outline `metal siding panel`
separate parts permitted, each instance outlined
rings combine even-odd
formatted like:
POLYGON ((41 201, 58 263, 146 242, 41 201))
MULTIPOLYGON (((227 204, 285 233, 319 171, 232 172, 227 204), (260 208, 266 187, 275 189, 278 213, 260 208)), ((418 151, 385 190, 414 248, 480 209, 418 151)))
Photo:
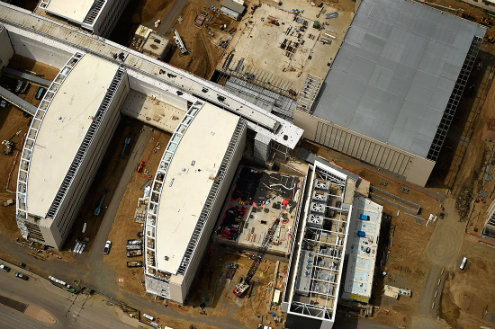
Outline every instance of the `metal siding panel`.
POLYGON ((354 135, 351 135, 350 144, 350 154, 354 157, 356 157, 356 150, 358 142, 358 137, 354 135))
POLYGON ((390 170, 393 172, 397 172, 397 169, 398 161, 400 153, 398 152, 394 152, 392 159, 391 168, 390 170))
POLYGON ((370 142, 372 141, 366 140, 367 145, 365 146, 366 148, 366 154, 364 158, 363 158, 365 162, 371 163, 371 159, 373 152, 373 147, 374 149, 373 143, 370 142))
POLYGON ((325 134, 325 145, 329 146, 330 144, 330 139, 332 127, 328 125, 326 125, 325 134))
POLYGON ((387 170, 391 170, 391 169, 393 166, 393 159, 396 152, 395 150, 389 149, 389 155, 388 155, 385 167, 387 170))
POLYGON ((401 162, 401 167, 398 173, 401 175, 404 175, 404 173, 407 168, 408 163, 410 158, 407 156, 405 154, 401 162))
POLYGON ((388 168, 390 153, 393 151, 388 147, 386 147, 386 149, 384 153, 383 166, 383 168, 388 170, 388 168))
POLYGON ((364 144, 365 143, 363 139, 363 138, 360 137, 358 141, 358 143, 356 151, 356 158, 362 158, 363 154, 364 144))
POLYGON ((344 146, 345 154, 350 155, 350 140, 352 137, 352 135, 347 132, 345 132, 344 146))
POLYGON ((373 160, 376 156, 376 154, 375 154, 377 150, 376 151, 377 146, 374 142, 370 141, 370 151, 368 156, 368 160, 367 161, 372 164, 374 160, 373 160))
POLYGON ((330 144, 331 144, 333 148, 335 148, 336 140, 336 136, 338 129, 333 126, 330 126, 331 131, 330 132, 330 144))
POLYGON ((320 140, 322 125, 323 127, 323 122, 322 124, 319 120, 318 123, 318 124, 316 128, 315 140, 316 142, 321 144, 321 138, 320 140))
POLYGON ((378 162, 378 157, 380 153, 380 150, 381 146, 375 143, 372 143, 376 146, 375 147, 373 150, 373 156, 371 158, 371 163, 375 165, 375 166, 379 166, 380 164, 379 160, 378 162))
POLYGON ((339 129, 336 131, 335 142, 335 149, 336 149, 340 151, 342 151, 341 146, 340 148, 341 141, 342 131, 343 130, 339 129))

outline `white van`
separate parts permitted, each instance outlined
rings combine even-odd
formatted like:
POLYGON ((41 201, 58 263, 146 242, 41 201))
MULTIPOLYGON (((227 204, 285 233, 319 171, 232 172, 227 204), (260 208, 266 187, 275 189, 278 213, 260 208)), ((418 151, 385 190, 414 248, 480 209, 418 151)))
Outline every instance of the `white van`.
POLYGON ((459 267, 461 270, 464 270, 465 267, 467 262, 467 258, 465 257, 463 257, 461 263, 459 267))

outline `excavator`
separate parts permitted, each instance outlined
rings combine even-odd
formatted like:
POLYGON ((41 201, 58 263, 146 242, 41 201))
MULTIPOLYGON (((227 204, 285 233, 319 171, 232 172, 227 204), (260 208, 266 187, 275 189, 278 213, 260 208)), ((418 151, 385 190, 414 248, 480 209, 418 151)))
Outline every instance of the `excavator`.
POLYGON ((11 155, 13 152, 15 144, 16 143, 12 141, 14 137, 18 136, 21 132, 21 130, 18 131, 8 139, 2 141, 2 145, 4 145, 4 149, 3 153, 6 155, 11 155))

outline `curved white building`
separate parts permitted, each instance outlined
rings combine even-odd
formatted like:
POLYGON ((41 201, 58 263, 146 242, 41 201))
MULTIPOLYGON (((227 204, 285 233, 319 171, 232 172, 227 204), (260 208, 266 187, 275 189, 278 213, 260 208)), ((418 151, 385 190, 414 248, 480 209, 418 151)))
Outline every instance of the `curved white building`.
POLYGON ((125 70, 115 64, 91 55, 76 53, 61 70, 48 89, 34 116, 26 138, 20 161, 17 190, 16 217, 17 223, 23 237, 59 249, 67 236, 115 129, 120 117, 119 108, 129 89, 125 70))
POLYGON ((146 219, 145 246, 146 261, 145 270, 146 291, 182 304, 185 300, 215 223, 243 152, 245 144, 247 127, 244 120, 213 105, 207 103, 192 105, 171 138, 161 160, 152 186, 146 219))
POLYGON ((112 31, 114 27, 128 3, 130 0, 45 0, 41 0, 39 4, 39 8, 47 12, 48 14, 62 18, 74 24, 101 36, 108 36, 112 31))

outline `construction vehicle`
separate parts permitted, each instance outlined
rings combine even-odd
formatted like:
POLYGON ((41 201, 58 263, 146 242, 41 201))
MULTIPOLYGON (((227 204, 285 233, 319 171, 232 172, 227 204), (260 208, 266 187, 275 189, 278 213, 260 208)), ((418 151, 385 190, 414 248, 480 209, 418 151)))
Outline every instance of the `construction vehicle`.
POLYGON ((143 171, 145 165, 145 161, 143 160, 141 160, 137 168, 137 172, 140 173, 143 171))
POLYGON ((18 136, 21 132, 21 130, 18 131, 8 139, 2 141, 2 145, 4 145, 4 152, 2 152, 6 155, 11 155, 13 152, 15 146, 15 142, 12 141, 14 137, 18 136))
POLYGON ((126 149, 130 143, 131 142, 131 138, 129 137, 128 136, 125 140, 123 148, 121 152, 120 157, 122 160, 124 157, 125 151, 126 149))
POLYGON ((13 199, 7 199, 7 200, 3 202, 3 207, 7 207, 12 205, 16 203, 15 202, 13 199))
POLYGON ((251 280, 256 273, 259 266, 273 239, 276 230, 279 224, 281 215, 285 209, 285 205, 278 218, 276 219, 268 231, 268 232, 263 240, 261 248, 257 256, 255 256, 252 264, 245 278, 241 278, 241 281, 236 286, 233 291, 234 294, 239 297, 242 297, 246 291, 250 288, 251 284, 251 280))
POLYGON ((109 190, 107 189, 105 189, 103 196, 102 196, 98 205, 95 209, 93 213, 94 216, 99 216, 99 215, 101 211, 102 206, 106 196, 108 194, 109 190))

